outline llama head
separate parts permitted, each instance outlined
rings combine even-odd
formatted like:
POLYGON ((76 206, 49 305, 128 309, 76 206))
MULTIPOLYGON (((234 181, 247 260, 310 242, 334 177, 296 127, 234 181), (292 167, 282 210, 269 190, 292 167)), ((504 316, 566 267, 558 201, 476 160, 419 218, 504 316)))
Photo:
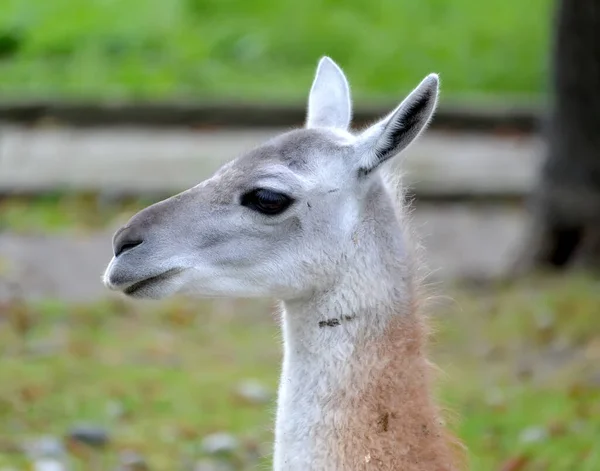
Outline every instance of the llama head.
MULTIPOLYGON (((438 75, 428 75, 391 114, 358 134, 348 130, 351 117, 350 89, 342 70, 327 56, 320 60, 309 96, 305 127, 276 137, 225 165, 211 177, 191 189, 146 208, 135 215, 113 237, 114 255, 103 277, 107 287, 137 298, 162 298, 179 292, 211 297, 275 297, 280 299, 300 298, 318 287, 327 286, 337 280, 353 245, 352 237, 361 220, 374 210, 368 199, 373 197, 374 190, 382 186, 379 168, 405 148, 425 129, 437 104, 438 75)), ((382 198, 389 197, 385 192, 376 191, 382 198)))

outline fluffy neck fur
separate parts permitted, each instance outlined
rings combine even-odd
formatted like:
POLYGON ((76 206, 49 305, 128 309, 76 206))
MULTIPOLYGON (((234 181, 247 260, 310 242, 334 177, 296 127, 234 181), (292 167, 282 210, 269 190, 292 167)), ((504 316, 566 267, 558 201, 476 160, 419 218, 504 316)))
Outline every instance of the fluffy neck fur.
POLYGON ((304 300, 283 303, 284 361, 279 393, 274 464, 275 471, 355 471, 359 470, 448 471, 457 469, 453 452, 430 393, 430 367, 425 356, 426 328, 416 306, 414 280, 400 226, 390 198, 381 185, 373 191, 364 209, 366 216, 353 236, 356 250, 347 257, 342 279, 333 288, 304 300))

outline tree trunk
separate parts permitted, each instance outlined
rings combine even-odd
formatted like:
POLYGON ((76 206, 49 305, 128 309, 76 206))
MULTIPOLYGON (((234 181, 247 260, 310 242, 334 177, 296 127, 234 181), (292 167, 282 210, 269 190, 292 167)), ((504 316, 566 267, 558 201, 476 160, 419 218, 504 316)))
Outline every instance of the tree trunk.
POLYGON ((563 268, 573 266, 600 269, 600 2, 596 0, 558 0, 552 55, 551 103, 545 131, 547 155, 540 173, 539 181, 530 201, 531 225, 526 246, 519 263, 521 268, 527 270, 546 267, 563 268))

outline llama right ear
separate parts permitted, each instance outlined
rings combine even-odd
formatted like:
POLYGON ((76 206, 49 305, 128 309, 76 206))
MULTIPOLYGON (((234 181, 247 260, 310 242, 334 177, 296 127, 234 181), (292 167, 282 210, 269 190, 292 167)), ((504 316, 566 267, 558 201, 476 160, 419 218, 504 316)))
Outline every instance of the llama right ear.
POLYGON ((348 83, 343 72, 335 62, 328 57, 323 57, 319 62, 314 80, 309 95, 306 128, 328 127, 347 130, 349 126, 351 118, 351 104, 350 93, 348 83))
POLYGON ((391 114, 362 133, 357 140, 358 154, 362 156, 359 165, 359 173, 365 176, 384 162, 398 154, 416 139, 429 122, 436 107, 439 87, 439 79, 437 74, 430 74, 417 86, 391 114))

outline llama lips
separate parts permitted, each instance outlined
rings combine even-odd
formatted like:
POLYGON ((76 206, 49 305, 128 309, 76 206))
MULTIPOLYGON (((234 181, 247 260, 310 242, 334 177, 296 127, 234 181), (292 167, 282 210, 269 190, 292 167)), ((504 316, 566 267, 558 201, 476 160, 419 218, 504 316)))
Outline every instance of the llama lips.
POLYGON ((123 292, 128 295, 133 295, 137 292, 168 280, 181 271, 182 270, 177 269, 173 269, 165 272, 159 275, 148 278, 135 283, 124 289, 123 292))

